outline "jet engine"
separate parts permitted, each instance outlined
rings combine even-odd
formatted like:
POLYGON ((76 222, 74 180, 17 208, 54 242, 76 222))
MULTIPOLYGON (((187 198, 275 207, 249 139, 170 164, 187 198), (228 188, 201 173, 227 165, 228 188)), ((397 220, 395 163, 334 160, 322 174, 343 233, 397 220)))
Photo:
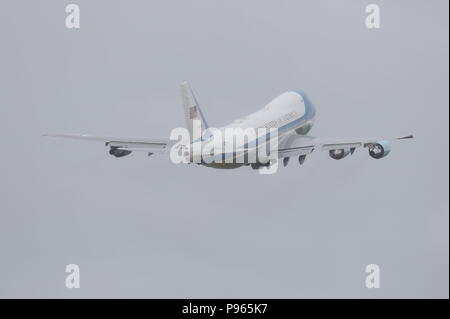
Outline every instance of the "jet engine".
POLYGON ((254 163, 250 164, 251 168, 254 169, 259 169, 261 167, 269 167, 271 164, 270 160, 269 162, 263 163, 257 162, 259 163, 254 163))
POLYGON ((334 159, 337 160, 339 160, 347 156, 351 151, 350 149, 334 149, 329 151, 329 156, 334 159))
POLYGON ((126 156, 132 153, 132 151, 121 149, 118 148, 120 147, 111 146, 109 153, 110 154, 116 157, 121 157, 126 156))
POLYGON ((379 159, 380 159, 386 156, 390 153, 390 142, 388 141, 380 141, 380 142, 368 145, 369 150, 369 154, 372 158, 379 159))

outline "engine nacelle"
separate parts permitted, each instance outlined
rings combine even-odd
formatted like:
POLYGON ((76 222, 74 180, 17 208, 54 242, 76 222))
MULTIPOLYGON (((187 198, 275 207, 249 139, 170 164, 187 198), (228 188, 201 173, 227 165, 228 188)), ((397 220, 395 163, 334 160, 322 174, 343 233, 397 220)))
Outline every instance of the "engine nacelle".
POLYGON ((109 153, 110 154, 116 157, 121 157, 126 156, 132 153, 132 151, 120 149, 118 147, 112 146, 111 147, 109 153))
POLYGON ((389 154, 391 149, 390 142, 388 141, 380 141, 380 142, 373 144, 369 145, 369 154, 372 158, 379 159, 383 158, 389 154))
POLYGON ((251 169, 258 169, 262 167, 269 167, 271 164, 270 160, 269 162, 263 163, 253 163, 249 165, 253 168, 251 169))
POLYGON ((329 152, 329 156, 334 159, 337 160, 339 160, 345 157, 350 153, 350 149, 337 149, 333 150, 330 150, 329 152))

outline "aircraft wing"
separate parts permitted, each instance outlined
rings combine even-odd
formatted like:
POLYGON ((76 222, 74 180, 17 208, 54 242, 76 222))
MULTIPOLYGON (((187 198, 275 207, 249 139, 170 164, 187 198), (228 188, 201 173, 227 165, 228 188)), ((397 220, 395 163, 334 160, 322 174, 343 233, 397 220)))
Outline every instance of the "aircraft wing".
POLYGON ((413 135, 407 135, 398 137, 380 138, 326 138, 301 135, 290 135, 280 142, 278 148, 279 158, 283 158, 287 157, 305 155, 309 154, 315 150, 334 151, 348 151, 352 154, 357 148, 364 147, 368 147, 370 150, 376 146, 380 145, 385 148, 383 152, 387 154, 390 149, 390 143, 393 141, 413 138, 413 135))
POLYGON ((91 141, 102 142, 111 148, 110 154, 119 157, 127 155, 131 153, 131 151, 144 151, 148 153, 163 153, 172 146, 175 142, 167 138, 152 138, 130 137, 97 136, 81 134, 45 134, 44 136, 75 139, 91 141), (117 156, 118 154, 122 156, 117 156))

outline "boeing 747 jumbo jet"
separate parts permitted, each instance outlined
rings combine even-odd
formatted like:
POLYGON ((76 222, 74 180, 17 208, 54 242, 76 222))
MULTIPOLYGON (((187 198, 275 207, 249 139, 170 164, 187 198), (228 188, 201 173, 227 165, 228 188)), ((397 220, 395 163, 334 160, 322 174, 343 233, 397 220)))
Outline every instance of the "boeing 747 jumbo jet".
POLYGON ((316 116, 315 108, 306 94, 298 90, 286 92, 275 98, 261 110, 239 119, 220 129, 213 129, 209 127, 193 93, 188 83, 184 82, 180 85, 186 123, 187 138, 179 138, 182 134, 171 134, 171 138, 135 138, 60 134, 47 134, 46 136, 70 138, 103 142, 109 149, 109 153, 116 157, 122 157, 130 154, 135 151, 143 151, 150 155, 157 153, 171 152, 172 161, 174 153, 183 158, 182 163, 195 163, 209 167, 226 169, 244 166, 250 166, 254 169, 267 167, 281 159, 285 167, 291 157, 297 157, 300 165, 304 163, 306 156, 316 150, 327 151, 332 159, 339 160, 353 154, 357 148, 367 148, 370 156, 375 159, 382 159, 390 153, 392 141, 412 138, 412 135, 387 138, 324 138, 307 135, 312 127, 316 116), (231 130, 233 132, 244 132, 246 139, 240 139, 236 134, 231 136, 231 141, 234 147, 230 151, 228 138, 222 138, 219 133, 226 133, 231 130), (277 143, 275 156, 263 152, 260 148, 277 143), (211 145, 219 145, 224 148, 212 148, 211 145), (264 129, 263 133, 253 133, 260 129, 264 129), (276 131, 274 136, 270 133, 276 131), (267 156, 261 156, 262 152, 267 156), (276 143, 272 142, 276 138, 276 143))

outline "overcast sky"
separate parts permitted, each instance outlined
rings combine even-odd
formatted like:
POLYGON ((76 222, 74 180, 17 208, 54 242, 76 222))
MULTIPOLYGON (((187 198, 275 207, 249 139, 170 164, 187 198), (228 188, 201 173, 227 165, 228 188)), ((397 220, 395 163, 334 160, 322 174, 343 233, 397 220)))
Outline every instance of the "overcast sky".
POLYGON ((69 30, 64 26, 66 1, 6 1, 2 1, 0 13, 0 128, 2 143, 0 194, 0 297, 63 298, 95 297, 178 298, 250 297, 257 298, 332 298, 449 297, 449 171, 448 132, 449 126, 448 1, 355 1, 351 0, 269 1, 100 1, 72 0, 81 8, 81 29, 69 30), (394 143, 391 154, 383 160, 372 160, 364 148, 342 161, 331 160, 326 152, 314 152, 300 168, 296 159, 273 175, 261 175, 247 167, 234 170, 216 170, 204 167, 172 164, 167 156, 132 155, 119 159, 113 158, 101 143, 43 138, 41 134, 51 132, 128 136, 168 137, 172 128, 184 125, 178 83, 188 79, 211 126, 219 127, 256 110, 284 91, 300 88, 307 93, 317 109, 317 119, 311 135, 344 137, 389 136, 413 133, 416 139, 394 143), (381 29, 371 31, 365 27, 365 5, 376 2, 381 8, 381 29), (365 288, 365 266, 374 262, 381 267, 381 289, 365 288), (65 288, 65 265, 73 263, 81 266, 81 289, 65 288))

